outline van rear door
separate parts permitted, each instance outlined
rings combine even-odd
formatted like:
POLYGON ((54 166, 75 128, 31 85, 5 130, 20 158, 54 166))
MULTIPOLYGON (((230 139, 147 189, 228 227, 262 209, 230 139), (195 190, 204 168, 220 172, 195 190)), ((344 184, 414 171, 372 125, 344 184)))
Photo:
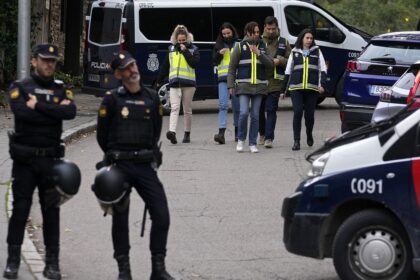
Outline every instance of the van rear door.
POLYGON ((88 19, 89 23, 87 33, 87 41, 84 60, 84 89, 99 91, 104 91, 119 86, 119 81, 114 78, 110 65, 114 55, 122 48, 121 43, 121 33, 123 22, 125 22, 123 15, 125 3, 121 2, 101 2, 97 1, 93 3, 88 19))

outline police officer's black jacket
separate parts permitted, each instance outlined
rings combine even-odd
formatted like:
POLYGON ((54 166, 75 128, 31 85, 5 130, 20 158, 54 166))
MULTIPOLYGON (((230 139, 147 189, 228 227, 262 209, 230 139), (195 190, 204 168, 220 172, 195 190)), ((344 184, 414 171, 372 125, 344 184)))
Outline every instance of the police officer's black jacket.
POLYGON ((136 93, 131 93, 124 87, 120 87, 106 93, 98 112, 97 136, 97 140, 102 150, 105 152, 112 150, 119 151, 131 151, 156 148, 160 137, 162 125, 162 117, 163 111, 157 93, 153 90, 145 87, 141 84, 141 91, 136 93))
POLYGON ((55 147, 60 145, 63 122, 63 120, 69 120, 74 118, 76 114, 76 107, 73 101, 73 95, 71 91, 66 89, 62 82, 53 79, 45 80, 34 74, 29 77, 11 84, 9 90, 10 105, 15 117, 15 141, 19 144, 34 147, 55 147), (29 99, 29 94, 36 96, 38 101, 34 109, 29 108, 26 103, 29 99), (59 105, 65 98, 72 102, 68 105, 59 105))

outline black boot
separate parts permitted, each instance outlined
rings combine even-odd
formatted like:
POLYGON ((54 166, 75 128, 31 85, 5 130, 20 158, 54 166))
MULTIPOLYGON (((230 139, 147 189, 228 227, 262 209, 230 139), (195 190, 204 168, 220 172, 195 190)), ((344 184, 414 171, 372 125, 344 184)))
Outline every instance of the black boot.
POLYGON ((176 133, 171 131, 168 131, 166 134, 167 139, 170 140, 171 143, 173 144, 177 144, 176 133))
POLYGON ((214 140, 220 144, 225 144, 225 138, 224 136, 225 132, 225 128, 219 128, 219 133, 215 135, 214 136, 214 140))
POLYGON ((116 259, 118 263, 118 267, 119 271, 118 280, 132 280, 130 265, 129 260, 129 256, 127 255, 119 255, 121 256, 117 256, 116 259))
POLYGON ((299 140, 295 140, 294 143, 293 148, 292 146, 292 150, 297 151, 295 150, 300 150, 300 141, 299 140))
POLYGON ((190 132, 185 131, 184 136, 182 143, 190 143, 190 132))
POLYGON ((309 147, 313 146, 314 142, 313 135, 312 137, 312 133, 311 131, 307 131, 307 142, 308 146, 311 146, 309 147))
POLYGON ((18 277, 18 273, 20 262, 21 246, 19 245, 9 245, 8 248, 8 255, 6 267, 4 271, 3 277, 7 279, 17 279, 18 277))
POLYGON ((236 127, 234 128, 235 142, 238 142, 238 127, 236 127))
POLYGON ((46 263, 43 273, 44 278, 59 280, 61 279, 61 274, 59 266, 59 249, 57 248, 47 248, 46 250, 45 261, 45 265, 46 263))
POLYGON ((150 280, 176 280, 166 271, 165 264, 165 257, 162 253, 157 255, 152 255, 152 271, 151 275, 150 280))

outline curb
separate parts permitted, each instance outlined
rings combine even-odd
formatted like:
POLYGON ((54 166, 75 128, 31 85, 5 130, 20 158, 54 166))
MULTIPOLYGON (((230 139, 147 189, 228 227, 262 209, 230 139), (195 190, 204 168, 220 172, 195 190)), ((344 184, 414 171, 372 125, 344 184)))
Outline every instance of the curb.
MULTIPOLYGON (((23 239, 22 250, 21 255, 24 262, 28 267, 30 273, 31 273, 35 280, 39 280, 46 279, 42 274, 45 264, 43 257, 39 254, 34 244, 30 238, 27 230, 25 230, 24 241, 23 239)), ((67 145, 78 138, 81 134, 90 133, 96 129, 96 120, 94 120, 67 130, 63 132, 62 137, 63 142, 67 145)), ((6 192, 6 215, 9 220, 12 214, 13 204, 12 206, 13 200, 11 185, 9 185, 6 192)))

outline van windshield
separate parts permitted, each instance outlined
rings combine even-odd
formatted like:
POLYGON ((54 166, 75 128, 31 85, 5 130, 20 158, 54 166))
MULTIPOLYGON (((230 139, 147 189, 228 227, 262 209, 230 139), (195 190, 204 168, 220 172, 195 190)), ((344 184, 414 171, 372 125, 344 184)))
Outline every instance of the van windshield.
POLYGON ((105 8, 99 7, 97 8, 93 8, 91 16, 89 34, 89 40, 90 42, 102 45, 115 44, 119 44, 121 25, 122 10, 118 8, 105 8))

